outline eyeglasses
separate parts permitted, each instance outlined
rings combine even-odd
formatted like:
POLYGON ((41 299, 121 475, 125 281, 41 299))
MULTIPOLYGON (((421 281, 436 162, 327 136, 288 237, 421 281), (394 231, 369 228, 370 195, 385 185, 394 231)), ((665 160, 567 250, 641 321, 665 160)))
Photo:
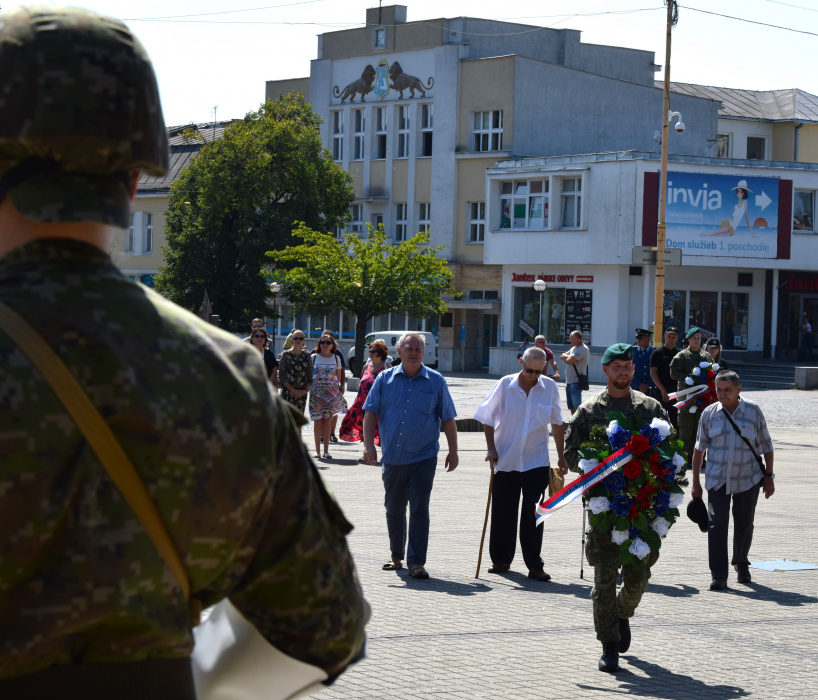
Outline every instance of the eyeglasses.
POLYGON ((292 339, 294 342, 297 341, 303 341, 305 340, 305 336, 293 336, 292 339))
POLYGON ((537 370, 524 367, 524 371, 528 374, 532 374, 541 375, 543 374, 543 370, 537 370))
POLYGON ((333 341, 327 340, 321 340, 319 344, 322 345, 332 345, 333 343, 333 341))

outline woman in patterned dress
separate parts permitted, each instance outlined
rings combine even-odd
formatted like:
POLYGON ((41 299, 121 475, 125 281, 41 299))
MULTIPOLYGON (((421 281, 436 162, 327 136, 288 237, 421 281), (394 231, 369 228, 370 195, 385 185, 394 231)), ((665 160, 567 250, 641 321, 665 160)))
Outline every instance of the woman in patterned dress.
POLYGON ((295 329, 292 332, 292 347, 282 353, 279 363, 279 385, 281 389, 281 398, 297 407, 303 413, 307 400, 307 395, 311 386, 313 374, 313 369, 310 354, 304 347, 305 335, 303 331, 295 329))
MULTIPOLYGON (((339 433, 340 439, 347 442, 363 442, 363 412, 362 408, 375 379, 380 372, 387 367, 388 350, 384 341, 376 340, 369 345, 369 356, 370 360, 366 365, 360 383, 359 391, 353 404, 344 418, 339 433)), ((376 426, 375 433, 375 444, 380 445, 379 434, 376 426)), ((358 461, 363 463, 363 458, 358 461)))
POLYGON ((310 417, 314 422, 315 458, 320 459, 320 445, 322 438, 325 447, 324 460, 333 458, 328 452, 332 416, 347 411, 347 405, 341 390, 342 370, 340 360, 335 354, 337 344, 332 336, 326 334, 321 336, 319 343, 311 357, 313 365, 312 385, 309 402, 310 417))

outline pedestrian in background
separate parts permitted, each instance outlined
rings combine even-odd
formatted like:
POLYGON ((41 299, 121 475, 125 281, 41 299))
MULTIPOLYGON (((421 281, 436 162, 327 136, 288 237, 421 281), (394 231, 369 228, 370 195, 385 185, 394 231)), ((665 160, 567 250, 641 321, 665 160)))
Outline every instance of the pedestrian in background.
POLYGON ((547 346, 547 341, 545 337, 541 335, 535 337, 534 346, 544 351, 546 356, 546 365, 545 369, 547 375, 547 367, 550 365, 553 369, 553 378, 556 382, 560 379, 560 375, 557 363, 554 354, 547 346))
MULTIPOLYGON (((338 349, 336 341, 336 348, 334 352, 340 363, 341 367, 340 382, 341 392, 343 395, 346 384, 345 376, 346 368, 345 358, 342 352, 338 349)), ((336 430, 338 418, 338 412, 332 416, 330 426, 330 434, 329 441, 332 443, 338 443, 338 438, 336 435, 336 430)), ((324 330, 321 336, 328 336, 334 340, 336 340, 334 334, 331 330, 324 330)))
POLYGON ((549 451, 549 422, 554 436, 559 471, 562 476, 568 471, 563 454, 562 410, 558 388, 553 380, 545 376, 546 355, 538 346, 526 350, 520 361, 520 372, 501 378, 478 408, 474 418, 483 423, 487 447, 486 460, 493 471, 491 525, 489 552, 493 564, 488 573, 506 573, 510 568, 516 549, 518 513, 522 494, 522 509, 519 513, 519 539, 529 578, 544 582, 552 579, 544 570, 544 563, 541 557, 543 529, 536 526, 535 508, 544 498, 551 471, 549 451))
MULTIPOLYGON (((383 340, 376 340, 369 344, 369 359, 364 368, 356 398, 352 406, 343 418, 339 434, 340 439, 346 442, 363 442, 363 423, 364 415, 363 406, 376 378, 386 367, 386 361, 388 357, 388 348, 383 340)), ((375 445, 380 445, 380 435, 376 424, 373 441, 375 445)), ((366 462, 362 457, 359 462, 366 462)))
POLYGON ((663 346, 653 352, 650 358, 650 374, 655 386, 652 394, 655 399, 659 400, 665 410, 672 425, 678 430, 678 411, 675 407, 674 402, 669 399, 669 395, 675 391, 674 382, 670 373, 670 363, 679 351, 676 345, 678 338, 678 331, 676 327, 670 326, 664 329, 663 340, 663 346))
POLYGON ((251 322, 251 334, 244 338, 243 337, 243 342, 251 343, 253 332, 257 329, 264 329, 264 321, 259 318, 254 318, 251 322))
POLYGON ((588 378, 588 365, 590 354, 589 348, 584 344, 581 331, 575 330, 569 334, 569 342, 572 346, 568 351, 561 354, 561 359, 570 366, 566 371, 565 386, 567 404, 572 416, 582 402, 582 381, 587 386, 588 378))
POLYGON ((269 340, 267 331, 262 328, 255 328, 250 338, 250 344, 262 354, 262 358, 268 378, 275 388, 278 389, 278 363, 275 356, 269 348, 269 340))
POLYGON ((311 355, 304 347, 306 337, 304 332, 298 329, 294 329, 291 334, 293 344, 291 348, 282 352, 279 363, 279 381, 281 398, 293 405, 303 414, 306 406, 308 395, 313 379, 313 371, 311 355))
POLYGON ((374 440, 375 426, 379 428, 382 445, 382 477, 385 489, 386 518, 391 550, 390 560, 381 568, 388 570, 401 569, 408 535, 407 565, 413 578, 426 579, 430 576, 425 568, 430 523, 429 504, 436 469, 441 427, 445 433, 449 450, 445 460, 446 471, 453 471, 459 463, 455 418, 456 412, 445 379, 438 373, 422 364, 426 340, 422 333, 405 333, 399 340, 397 349, 401 364, 379 373, 364 404, 364 457, 371 466, 378 462, 374 440), (409 505, 409 522, 407 531, 406 511, 409 505))
POLYGON ((712 358, 712 362, 718 364, 720 370, 728 370, 729 368, 727 363, 722 357, 722 346, 719 339, 714 337, 709 339, 706 341, 705 350, 709 353, 712 358))
POLYGON ((760 488, 764 490, 765 498, 770 498, 775 493, 773 466, 773 446, 762 411, 755 402, 742 398, 739 376, 733 371, 720 371, 716 377, 716 389, 718 402, 710 405, 702 413, 693 457, 692 498, 700 498, 703 492, 700 475, 703 458, 707 452, 707 471, 705 481, 708 497, 708 547, 709 565, 712 576, 710 590, 721 591, 727 589, 728 569, 728 525, 732 500, 733 528, 733 550, 731 563, 737 574, 738 583, 751 583, 749 552, 754 532, 754 516, 760 488), (763 455, 765 467, 761 465, 755 455, 763 455))
POLYGON ((648 329, 636 328, 636 332, 634 348, 634 377, 630 387, 647 395, 652 395, 652 391, 656 388, 650 372, 650 362, 655 349, 650 343, 652 334, 648 329))
POLYGON ((324 445, 324 459, 331 459, 332 455, 328 452, 328 448, 332 417, 347 410, 347 405, 341 390, 342 369, 340 361, 336 354, 337 346, 334 339, 328 333, 320 337, 317 347, 311 356, 313 374, 309 402, 310 417, 314 422, 315 459, 319 459, 321 441, 324 445))
MULTIPOLYGON (((700 363, 713 361, 710 354, 701 349, 702 335, 700 329, 694 326, 687 332, 686 336, 688 347, 677 353, 671 361, 670 368, 671 378, 677 381, 677 391, 689 388, 685 381, 695 367, 699 367, 700 363)), ((697 408, 694 412, 690 411, 691 406, 683 406, 678 413, 680 439, 684 442, 687 465, 691 465, 698 427, 702 411, 697 408)))

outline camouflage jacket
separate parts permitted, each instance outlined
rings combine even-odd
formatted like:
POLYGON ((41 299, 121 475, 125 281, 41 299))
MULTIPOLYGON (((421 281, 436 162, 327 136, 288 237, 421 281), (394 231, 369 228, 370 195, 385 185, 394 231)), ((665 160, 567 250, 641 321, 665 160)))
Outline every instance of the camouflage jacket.
MULTIPOLYGON (((258 352, 121 275, 102 250, 76 241, 44 240, 21 246, 0 260, 0 300, 28 320, 63 359, 110 425, 148 488, 187 568, 193 593, 206 607, 228 596, 269 641, 290 655, 337 674, 361 649, 368 610, 344 536, 351 528, 325 488, 301 441, 296 414, 273 394, 258 352)), ((188 656, 193 646, 187 602, 139 522, 46 383, 4 333, 0 332, 0 615, 0 679, 34 672, 53 664, 107 662, 188 656)))
POLYGON ((694 353, 688 348, 677 353, 670 362, 670 372, 671 378, 677 380, 677 389, 681 390, 689 387, 684 380, 694 368, 698 366, 700 362, 712 362, 712 357, 708 352, 701 350, 694 353))
POLYGON ((588 440, 592 428, 598 425, 607 426, 610 421, 605 415, 611 411, 619 411, 629 418, 648 423, 655 417, 665 419, 666 415, 659 402, 637 391, 629 389, 629 396, 617 399, 610 397, 605 390, 583 403, 565 424, 565 458, 570 471, 581 472, 579 450, 582 443, 588 440))

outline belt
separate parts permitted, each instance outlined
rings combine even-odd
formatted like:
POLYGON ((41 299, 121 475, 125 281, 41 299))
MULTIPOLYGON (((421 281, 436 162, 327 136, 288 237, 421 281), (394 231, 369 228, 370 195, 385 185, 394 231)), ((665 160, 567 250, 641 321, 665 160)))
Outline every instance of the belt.
POLYGON ((41 671, 8 679, 0 679, 0 697, 4 700, 30 700, 37 698, 73 697, 92 700, 197 700, 189 658, 151 659, 142 661, 51 666, 41 671))

